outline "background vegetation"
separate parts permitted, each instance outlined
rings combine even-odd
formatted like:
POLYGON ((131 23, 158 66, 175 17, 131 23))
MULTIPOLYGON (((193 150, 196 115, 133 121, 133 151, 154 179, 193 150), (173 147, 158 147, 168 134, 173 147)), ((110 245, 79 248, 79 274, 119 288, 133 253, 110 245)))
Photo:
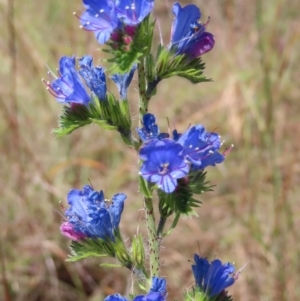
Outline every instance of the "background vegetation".
MULTIPOLYGON (((214 50, 203 57, 207 67, 206 75, 215 81, 194 86, 184 79, 174 78, 162 83, 149 109, 158 116, 159 125, 167 131, 168 125, 166 117, 170 119, 170 127, 184 131, 190 123, 202 123, 210 130, 217 130, 223 137, 227 146, 232 143, 236 146, 220 167, 208 169, 208 176, 216 186, 214 192, 203 195, 203 206, 197 210, 198 218, 182 219, 177 229, 162 242, 162 275, 168 278, 169 300, 179 299, 184 289, 193 284, 190 266, 196 251, 211 259, 215 256, 234 263, 238 269, 248 262, 235 286, 229 289, 235 300, 251 301, 264 300, 300 300, 300 294, 300 230, 300 188, 299 97, 300 23, 298 1, 272 0, 194 0, 203 10, 203 22, 211 15, 209 30, 215 35, 216 43, 214 50)), ((38 1, 10 1, 0 0, 0 106, 0 165, 0 239, 1 245, 0 300, 16 300, 102 300, 106 294, 131 290, 131 278, 127 271, 101 268, 98 261, 90 260, 74 264, 65 262, 69 243, 59 232, 61 218, 59 201, 65 203, 65 197, 70 188, 92 182, 95 188, 104 190, 107 197, 121 191, 129 195, 122 221, 124 236, 129 238, 136 233, 145 231, 143 211, 136 181, 136 153, 123 145, 117 133, 103 131, 95 126, 86 127, 63 139, 55 139, 50 130, 56 126, 61 107, 46 90, 40 79, 46 76, 48 64, 54 71, 61 55, 74 55, 93 54, 96 62, 104 57, 93 35, 80 30, 78 20, 71 15, 74 10, 82 11, 81 1, 64 0, 38 1), (16 8, 12 19, 12 5, 16 8)), ((163 43, 168 44, 170 33, 172 1, 156 0, 155 14, 163 34, 163 43)), ((136 112, 137 91, 131 89, 132 112, 136 112)), ((159 42, 158 28, 155 41, 159 42)))

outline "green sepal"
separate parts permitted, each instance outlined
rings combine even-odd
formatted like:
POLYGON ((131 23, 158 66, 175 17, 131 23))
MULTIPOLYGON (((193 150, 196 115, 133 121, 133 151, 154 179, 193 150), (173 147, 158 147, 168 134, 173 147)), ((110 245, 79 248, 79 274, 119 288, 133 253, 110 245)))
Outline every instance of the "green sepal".
POLYGON ((138 269, 144 269, 145 261, 145 252, 144 247, 142 234, 134 237, 132 243, 131 252, 133 263, 138 269))
POLYGON ((199 171, 194 171, 190 172, 188 177, 189 179, 189 187, 193 193, 194 194, 202 194, 209 191, 213 191, 213 189, 214 185, 211 185, 209 181, 206 180, 206 176, 207 172, 203 170, 197 170, 199 171))
POLYGON ((109 53, 114 57, 107 59, 108 62, 112 62, 113 64, 110 69, 110 73, 117 73, 121 74, 128 73, 132 69, 133 65, 139 63, 140 59, 149 53, 151 49, 152 40, 153 36, 155 22, 150 20, 150 14, 137 26, 133 39, 130 45, 128 45, 121 43, 111 42, 107 43, 111 48, 102 50, 109 53))
POLYGON ((151 199, 152 198, 152 194, 151 187, 150 183, 145 180, 142 176, 139 176, 139 185, 141 193, 145 196, 144 197, 151 199))
POLYGON ((205 64, 202 62, 201 57, 191 59, 188 55, 184 54, 176 55, 176 49, 167 49, 160 45, 158 49, 155 66, 156 80, 160 80, 168 78, 173 76, 177 76, 182 77, 187 79, 194 84, 202 82, 207 82, 212 80, 207 78, 203 75, 203 71, 205 68, 205 64))
POLYGON ((199 207, 202 202, 192 197, 195 194, 201 194, 208 191, 212 191, 212 187, 206 179, 206 172, 202 171, 197 171, 191 172, 187 178, 179 179, 177 189, 172 193, 166 193, 160 189, 158 190, 159 204, 159 209, 161 216, 166 217, 170 216, 173 213, 177 214, 181 214, 189 216, 195 214, 193 208, 199 207))
POLYGON ((114 230, 114 235, 115 239, 114 246, 115 256, 121 264, 131 270, 133 266, 131 257, 124 243, 120 233, 119 228, 118 228, 114 230))
POLYGON ((89 119, 90 113, 90 112, 86 106, 82 105, 76 105, 72 107, 66 106, 63 107, 62 112, 59 118, 59 123, 57 128, 53 130, 53 133, 59 138, 71 133, 75 130, 93 122, 89 119))
POLYGON ((131 132, 131 119, 128 102, 127 100, 120 101, 115 98, 113 94, 109 93, 108 92, 106 101, 100 101, 96 102, 97 105, 91 105, 91 111, 93 115, 92 122, 99 124, 102 128, 110 130, 117 130, 121 135, 124 142, 129 145, 132 145, 133 139, 131 132))
POLYGON ((67 261, 76 261, 90 257, 111 257, 115 258, 119 261, 122 266, 132 269, 132 260, 128 251, 125 246, 118 228, 114 230, 114 240, 109 239, 93 238, 87 238, 83 240, 77 241, 72 241, 71 246, 71 254, 67 261))
POLYGON ((90 257, 113 257, 115 256, 115 252, 113 242, 109 240, 104 240, 99 238, 95 239, 90 238, 86 238, 86 239, 79 241, 72 241, 71 246, 71 254, 67 261, 76 261, 90 257))
POLYGON ((89 124, 94 123, 106 130, 115 130, 119 132, 124 142, 128 145, 134 145, 134 139, 131 133, 131 119, 128 101, 124 100, 120 101, 115 98, 113 94, 107 93, 106 100, 99 100, 97 97, 93 96, 93 100, 90 104, 88 108, 82 105, 73 106, 71 107, 65 106, 59 120, 59 127, 53 131, 58 138, 68 134, 82 126, 89 124))
POLYGON ((149 277, 145 268, 145 260, 146 258, 142 235, 138 235, 133 238, 131 249, 131 256, 133 261, 133 265, 134 267, 132 271, 135 277, 138 281, 141 289, 143 289, 148 286, 146 285, 148 278, 149 277))

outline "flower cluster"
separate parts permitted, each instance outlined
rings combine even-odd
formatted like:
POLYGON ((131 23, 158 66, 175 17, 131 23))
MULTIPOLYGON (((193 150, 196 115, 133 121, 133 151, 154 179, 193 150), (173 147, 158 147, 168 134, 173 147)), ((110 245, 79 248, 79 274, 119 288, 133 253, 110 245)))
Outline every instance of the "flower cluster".
MULTIPOLYGON (((200 9, 194 5, 187 5, 183 7, 177 2, 173 6, 174 19, 172 24, 171 39, 168 46, 161 45, 152 53, 154 46, 153 39, 155 23, 149 16, 154 7, 154 0, 82 0, 85 10, 79 18, 83 29, 94 32, 98 42, 109 46, 105 51, 111 55, 106 61, 113 64, 106 70, 100 66, 94 66, 92 56, 86 55, 80 58, 64 56, 59 61, 58 76, 49 71, 50 81, 43 80, 51 94, 64 106, 59 121, 59 128, 54 130, 58 137, 66 135, 81 127, 92 123, 106 130, 118 131, 126 145, 135 149, 139 156, 139 187, 144 199, 148 238, 139 233, 125 243, 119 226, 126 196, 122 193, 115 194, 111 199, 105 199, 103 191, 95 191, 89 184, 80 189, 73 189, 67 194, 68 208, 64 209, 65 218, 60 228, 62 234, 71 239, 72 254, 69 259, 74 261, 90 257, 111 257, 118 261, 118 265, 128 268, 141 288, 146 293, 140 295, 132 294, 133 301, 167 301, 166 280, 158 277, 160 270, 160 241, 177 226, 180 216, 191 215, 201 202, 194 196, 211 190, 204 168, 222 163, 230 149, 220 152, 222 144, 219 135, 215 132, 208 132, 202 124, 191 125, 185 132, 181 133, 174 129, 172 133, 160 132, 154 114, 147 113, 151 97, 156 93, 156 88, 161 81, 174 76, 180 76, 194 83, 209 81, 203 74, 204 64, 200 56, 214 48, 214 36, 206 31, 207 25, 199 22, 201 15, 200 9), (138 73, 139 109, 139 117, 142 121, 142 126, 136 129, 139 138, 133 133, 131 105, 127 93, 136 69, 138 73), (118 98, 107 88, 107 80, 112 80, 116 85, 119 92, 118 98), (168 218, 174 218, 169 230, 164 229, 168 218), (158 202, 153 202, 153 197, 157 197, 158 202), (145 241, 149 244, 146 248, 145 241)), ((234 283, 238 274, 230 263, 223 264, 219 259, 210 261, 195 254, 192 269, 195 279, 195 287, 190 291, 187 300, 201 300, 205 301, 228 300, 225 289, 234 283)), ((105 301, 128 301, 127 297, 116 294, 106 297, 105 301)))
POLYGON ((135 27, 144 20, 145 17, 152 11, 154 4, 154 0, 119 0, 115 1, 111 0, 103 0, 99 1, 91 0, 82 0, 86 10, 79 19, 82 25, 82 28, 88 31, 93 31, 99 44, 104 44, 110 39, 116 42, 121 40, 125 44, 130 44, 135 33, 135 27))
MULTIPOLYGON (((104 68, 100 66, 93 66, 93 59, 91 55, 86 55, 78 59, 79 70, 76 69, 76 60, 74 56, 72 57, 63 56, 59 61, 58 78, 56 78, 52 72, 48 73, 50 77, 51 81, 47 81, 43 80, 51 94, 56 97, 57 101, 64 104, 70 103, 71 104, 80 104, 87 106, 92 102, 92 98, 86 87, 88 87, 91 93, 97 96, 100 101, 106 100, 107 94, 107 88, 105 72, 104 68)), ((119 91, 121 99, 127 99, 127 90, 130 84, 137 66, 134 66, 129 73, 121 74, 114 74, 110 77, 115 83, 119 91)))
POLYGON ((63 56, 59 62, 59 67, 58 72, 59 76, 58 78, 51 72, 48 73, 52 82, 43 80, 51 94, 56 97, 57 101, 61 103, 72 103, 81 104, 87 106, 91 102, 91 98, 86 89, 83 82, 81 77, 76 69, 76 65, 75 57, 71 57, 63 56))
POLYGON ((196 286, 202 292, 208 295, 210 298, 219 294, 223 292, 225 289, 233 284, 237 278, 235 273, 235 269, 233 265, 229 263, 222 264, 222 263, 218 258, 210 262, 205 258, 198 256, 200 255, 195 254, 194 256, 195 264, 192 265, 192 270, 195 278, 196 286))
POLYGON ((172 139, 168 133, 161 133, 155 123, 155 116, 147 112, 143 117, 143 127, 136 130, 144 143, 139 152, 140 157, 143 162, 140 171, 140 175, 145 179, 150 182, 157 184, 160 189, 167 193, 171 193, 177 188, 177 180, 186 177, 190 172, 203 169, 210 165, 213 166, 224 161, 226 155, 218 152, 221 146, 220 137, 217 133, 211 132, 207 132, 202 125, 195 125, 189 128, 185 133, 180 134, 174 129, 172 139))
POLYGON ((66 221, 61 226, 61 232, 66 236, 76 241, 86 238, 97 238, 114 240, 114 231, 118 228, 126 197, 124 193, 119 193, 113 196, 111 200, 104 199, 103 191, 94 191, 91 186, 85 185, 82 190, 73 189, 68 193, 67 200, 70 207, 65 210, 66 221))

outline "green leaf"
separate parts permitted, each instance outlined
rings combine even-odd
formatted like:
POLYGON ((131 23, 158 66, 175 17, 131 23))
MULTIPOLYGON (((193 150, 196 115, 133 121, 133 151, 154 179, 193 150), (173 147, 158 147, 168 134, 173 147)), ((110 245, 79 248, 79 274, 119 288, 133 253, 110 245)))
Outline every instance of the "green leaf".
POLYGON ((115 98, 113 94, 108 93, 105 100, 100 100, 95 96, 93 94, 93 99, 88 108, 81 105, 76 105, 71 107, 65 106, 59 120, 59 127, 53 131, 57 137, 61 137, 70 133, 82 126, 89 124, 94 123, 106 130, 115 130, 119 132, 122 138, 125 143, 132 146, 136 142, 131 132, 131 117, 127 99, 120 101, 115 98))
POLYGON ((143 177, 139 176, 139 185, 141 193, 147 198, 152 198, 152 194, 151 187, 148 186, 150 185, 143 177))
POLYGON ((192 59, 187 55, 183 54, 179 55, 176 55, 176 49, 167 49, 160 45, 158 49, 155 67, 156 76, 161 80, 174 76, 182 77, 187 79, 193 83, 207 82, 212 80, 207 78, 202 74, 205 66, 200 57, 192 59))
POLYGON ((175 192, 168 194, 161 190, 158 190, 159 202, 159 210, 162 217, 167 217, 174 213, 177 214, 183 214, 188 216, 196 214, 193 209, 200 206, 202 202, 192 197, 195 194, 201 194, 208 191, 212 191, 212 187, 206 179, 206 172, 202 171, 196 171, 190 173, 187 179, 181 179, 177 180, 178 184, 175 192))
POLYGON ((59 127, 53 130, 53 132, 56 136, 57 137, 62 137, 73 132, 75 130, 83 126, 91 123, 92 122, 89 118, 89 113, 90 115, 88 108, 83 105, 76 104, 72 107, 66 106, 63 107, 62 112, 59 118, 59 127))

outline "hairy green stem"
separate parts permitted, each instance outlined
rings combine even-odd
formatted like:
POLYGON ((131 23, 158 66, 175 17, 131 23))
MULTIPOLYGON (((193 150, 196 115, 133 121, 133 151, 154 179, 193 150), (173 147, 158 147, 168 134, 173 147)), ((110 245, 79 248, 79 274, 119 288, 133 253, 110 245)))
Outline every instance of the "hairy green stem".
MULTIPOLYGON (((152 196, 150 196, 151 193, 146 196, 144 194, 144 205, 146 212, 146 216, 148 236, 150 257, 149 260, 150 260, 149 264, 150 272, 150 280, 154 276, 159 276, 159 241, 156 234, 155 216, 154 216, 152 196)), ((148 100, 146 94, 146 87, 145 64, 144 58, 143 57, 138 65, 139 94, 140 100, 139 117, 140 123, 144 114, 147 113, 148 107, 148 100)), ((144 182, 142 181, 140 184, 144 182)), ((140 190, 143 191, 143 189, 140 190)))
POLYGON ((143 116, 148 110, 148 100, 146 96, 146 86, 145 67, 144 59, 143 57, 140 61, 140 62, 138 65, 138 79, 139 87, 140 105, 140 115, 143 116))
POLYGON ((146 198, 145 196, 144 201, 146 213, 147 226, 148 234, 149 245, 150 259, 150 274, 151 278, 154 276, 159 276, 159 242, 158 238, 156 234, 155 217, 154 215, 152 198, 146 198))

